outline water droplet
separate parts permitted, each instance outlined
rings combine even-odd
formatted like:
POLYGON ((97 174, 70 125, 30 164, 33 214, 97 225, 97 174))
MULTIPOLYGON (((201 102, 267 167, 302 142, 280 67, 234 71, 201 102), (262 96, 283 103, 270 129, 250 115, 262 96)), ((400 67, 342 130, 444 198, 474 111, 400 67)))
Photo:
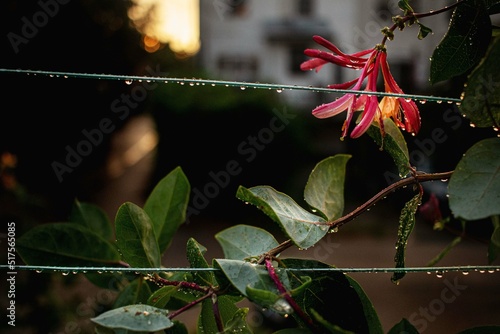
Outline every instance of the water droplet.
POLYGON ((277 91, 276 89, 277 93, 282 93, 283 89, 277 89, 277 91))
POLYGON ((328 232, 333 233, 337 233, 339 229, 338 227, 335 227, 329 230, 331 231, 328 232))
POLYGON ((421 100, 419 101, 420 103, 421 104, 426 104, 427 100, 423 99, 425 100, 421 100))
POLYGON ((63 277, 64 276, 68 276, 69 274, 69 272, 62 272, 63 277))
POLYGON ((193 87, 191 86, 194 86, 194 84, 195 83, 191 82, 190 81, 189 86, 193 87))
POLYGON ((449 180, 445 178, 440 180, 443 182, 447 182, 449 180))
POLYGON ((437 100, 436 103, 438 104, 440 104, 444 101, 440 100, 437 100))
POLYGON ((40 269, 39 270, 35 270, 36 273, 41 273, 44 271, 40 269))
POLYGON ((470 127, 474 128, 477 126, 475 124, 471 123, 470 122, 470 127))
POLYGON ((245 90, 247 88, 245 86, 241 86, 240 88, 241 90, 245 90))
POLYGON ((436 271, 436 277, 438 278, 442 278, 443 276, 443 272, 441 271, 436 271))
POLYGON ((463 271, 462 274, 465 275, 469 275, 469 271, 463 271))

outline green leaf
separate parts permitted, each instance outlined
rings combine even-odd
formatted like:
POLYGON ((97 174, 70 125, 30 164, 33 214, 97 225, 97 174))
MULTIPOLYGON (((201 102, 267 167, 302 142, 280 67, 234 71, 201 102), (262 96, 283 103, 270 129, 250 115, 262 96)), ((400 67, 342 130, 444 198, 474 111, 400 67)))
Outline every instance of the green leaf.
POLYGON ((111 241, 113 240, 113 227, 104 210, 97 206, 91 203, 81 202, 75 199, 70 215, 70 221, 74 222, 86 227, 90 230, 98 234, 105 239, 111 241))
POLYGON ((237 197, 246 202, 255 205, 274 221, 277 222, 289 238, 300 248, 306 249, 316 244, 328 231, 328 226, 325 219, 321 217, 308 212, 301 207, 285 194, 277 191, 271 187, 267 186, 260 186, 247 189, 241 186, 237 190, 237 197))
MULTIPOLYGON (((191 267, 196 268, 209 268, 209 265, 204 257, 204 253, 206 252, 206 248, 200 244, 193 238, 189 238, 187 244, 187 256, 191 267)), ((214 274, 211 272, 205 272, 193 272, 193 279, 195 283, 203 285, 213 285, 215 282, 214 274)))
MULTIPOLYGON (((213 303, 212 299, 207 299, 202 302, 202 306, 201 311, 199 315, 197 325, 199 333, 219 333, 215 319, 213 307, 213 303)), ((234 300, 230 296, 222 295, 217 297, 217 301, 219 313, 223 324, 224 324, 232 319, 238 311, 238 308, 235 304, 234 300)))
MULTIPOLYGON (((248 297, 247 292, 247 285, 252 288, 270 291, 278 295, 279 293, 266 268, 262 265, 256 265, 245 261, 225 259, 216 259, 215 261, 225 276, 229 281, 239 292, 243 296, 248 297)), ((276 272, 282 281, 283 285, 287 288, 289 286, 284 273, 276 268, 276 272)))
POLYGON ((237 225, 228 228, 216 234, 215 237, 222 248, 225 259, 231 259, 242 260, 260 255, 279 245, 273 235, 263 229, 256 227, 245 225, 237 225))
POLYGON ((129 263, 132 267, 142 267, 157 268, 161 266, 161 257, 157 241, 151 221, 149 217, 143 209, 132 203, 128 202, 121 205, 117 213, 115 220, 115 224, 117 243, 125 261, 129 263))
POLYGON ((95 318, 91 318, 91 321, 101 326, 114 329, 121 329, 135 331, 153 332, 163 330, 174 326, 174 324, 167 316, 168 311, 153 307, 149 305, 139 304, 134 305, 130 305, 114 309, 101 314, 95 318))
POLYGON ((327 264, 313 260, 288 258, 280 260, 285 268, 295 268, 293 272, 289 270, 290 279, 290 284, 294 287, 304 284, 306 280, 313 279, 304 289, 297 289, 293 296, 300 308, 310 314, 312 308, 325 321, 340 328, 358 333, 383 334, 379 320, 369 299, 359 285, 353 279, 342 273, 337 271, 309 271, 308 269, 322 268, 326 269, 334 267, 327 264), (296 270, 302 268, 307 270, 302 271, 296 270))
POLYGON ((491 37, 491 23, 490 18, 485 7, 484 0, 466 0, 458 6, 453 13, 448 30, 444 37, 434 51, 431 59, 430 80, 432 84, 463 74, 477 64, 486 51, 491 37))
POLYGON ((398 127, 391 118, 387 118, 383 120, 385 136, 382 137, 380 128, 377 122, 373 122, 367 131, 368 135, 384 150, 391 156, 398 170, 400 177, 404 177, 409 173, 410 169, 409 153, 406 141, 403 135, 398 127))
POLYGON ((490 264, 494 262, 497 258, 500 253, 500 220, 498 216, 496 216, 493 223, 494 229, 492 233, 488 247, 488 263, 490 264))
POLYGON ((368 325, 369 331, 370 334, 383 334, 384 332, 379 318, 374 306, 369 298, 363 289, 360 284, 351 277, 346 275, 347 280, 350 282, 350 286, 355 290, 359 298, 362 305, 365 318, 368 325))
POLYGON ((347 162, 352 156, 344 154, 339 154, 332 157, 327 158, 318 163, 314 168, 309 176, 304 192, 304 196, 306 201, 314 210, 318 210, 325 218, 332 221, 338 218, 342 215, 344 208, 344 193, 345 169, 347 162))
POLYGON ((251 300, 256 304, 264 308, 268 309, 272 309, 280 314, 285 314, 290 312, 281 312, 282 308, 281 307, 278 311, 274 306, 278 301, 284 299, 278 293, 267 290, 265 290, 254 288, 249 285, 246 288, 246 294, 249 300, 251 300))
POLYGON ((244 334, 252 334, 252 332, 249 328, 248 324, 246 322, 246 317, 248 313, 249 309, 247 308, 242 308, 237 310, 233 316, 226 324, 224 330, 220 333, 223 334, 241 333, 244 334))
POLYGON ((424 25, 419 22, 418 23, 419 27, 418 38, 419 39, 421 40, 425 38, 428 34, 432 33, 432 29, 424 25))
POLYGON ((18 239, 16 243, 16 249, 22 259, 26 264, 31 265, 66 266, 101 266, 118 265, 121 259, 116 247, 102 237, 83 226, 78 224, 66 223, 51 223, 37 226, 29 230, 18 239))
POLYGON ((122 290, 117 297, 114 304, 113 303, 113 308, 116 308, 128 305, 137 304, 145 304, 151 294, 151 290, 146 282, 142 279, 135 279, 122 290))
POLYGON ((176 286, 163 286, 148 297, 147 304, 158 308, 165 308, 170 299, 178 289, 178 287, 176 286))
MULTIPOLYGON (((415 223, 415 215, 422 198, 421 193, 415 195, 411 200, 407 202, 401 212, 399 221, 398 234, 398 238, 396 244, 396 253, 394 259, 396 264, 396 268, 405 268, 405 253, 408 239, 410 235, 413 230, 415 223)), ((392 282, 396 283, 405 276, 405 272, 394 272, 391 278, 392 282)))
POLYGON ((500 214, 500 170, 500 138, 489 138, 478 142, 468 149, 457 165, 455 170, 450 179, 448 187, 449 201, 450 208, 454 216, 462 218, 466 220, 476 220, 500 214))
POLYGON ((408 0, 399 0, 398 3, 398 7, 405 12, 405 15, 408 12, 413 12, 413 10, 411 6, 409 4, 408 0))
POLYGON ((186 211, 190 194, 190 183, 180 167, 177 167, 162 179, 158 183, 147 198, 144 207, 144 211, 150 216, 157 238, 160 250, 160 254, 164 252, 170 244, 174 235, 180 226, 186 219, 186 211))
POLYGON ((500 59, 500 37, 496 37, 492 42, 485 56, 469 76, 462 95, 463 99, 459 107, 460 111, 477 127, 494 127, 498 128, 500 124, 500 64, 497 59, 500 59))
POLYGON ((391 328, 387 334, 398 334, 402 333, 413 334, 419 334, 418 330, 405 318, 402 319, 402 320, 391 328))

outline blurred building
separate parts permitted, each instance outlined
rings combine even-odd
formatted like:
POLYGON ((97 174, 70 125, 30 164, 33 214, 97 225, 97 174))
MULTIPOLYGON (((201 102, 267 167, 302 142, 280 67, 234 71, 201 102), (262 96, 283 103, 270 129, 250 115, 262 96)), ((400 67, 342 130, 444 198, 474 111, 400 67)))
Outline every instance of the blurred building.
MULTIPOLYGON (((381 28, 392 25, 392 16, 404 14, 397 6, 398 0, 355 1, 333 0, 270 0, 266 1, 250 0, 214 0, 200 2, 201 49, 199 56, 202 67, 207 69, 213 76, 228 80, 290 84, 325 87, 327 84, 343 82, 354 78, 356 74, 352 70, 344 69, 334 66, 326 66, 318 73, 305 73, 300 70, 300 63, 307 59, 303 54, 304 49, 320 47, 312 41, 312 35, 320 35, 330 40, 346 52, 355 52, 372 47, 382 40, 381 28)), ((388 58, 392 72, 404 90, 413 91, 420 91, 428 87, 429 65, 429 58, 448 27, 449 15, 445 14, 423 19, 422 23, 430 27, 434 33, 423 40, 417 39, 418 29, 417 25, 396 32, 395 42, 388 41, 388 58)), ((295 105, 308 106, 317 102, 318 97, 309 92, 294 91, 286 93, 286 98, 295 105)), ((434 1, 430 9, 427 4, 415 4, 414 9, 417 13, 440 8, 445 5, 445 1, 434 1)))

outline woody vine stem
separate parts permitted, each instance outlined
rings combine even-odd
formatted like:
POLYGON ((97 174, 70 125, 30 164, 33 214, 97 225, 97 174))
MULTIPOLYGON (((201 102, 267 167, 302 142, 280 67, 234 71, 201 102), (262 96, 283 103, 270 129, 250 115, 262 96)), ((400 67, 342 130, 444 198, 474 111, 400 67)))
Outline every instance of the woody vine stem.
MULTIPOLYGON (((333 221, 325 223, 332 229, 336 229, 350 221, 354 220, 358 216, 369 209, 378 202, 386 197, 397 189, 406 187, 410 185, 420 185, 420 182, 424 182, 436 180, 446 180, 450 178, 454 171, 447 171, 449 172, 431 173, 414 172, 411 176, 394 183, 383 189, 367 201, 349 213, 333 221)), ((267 256, 275 256, 294 245, 291 239, 288 239, 269 251, 258 260, 258 264, 262 264, 267 256)))

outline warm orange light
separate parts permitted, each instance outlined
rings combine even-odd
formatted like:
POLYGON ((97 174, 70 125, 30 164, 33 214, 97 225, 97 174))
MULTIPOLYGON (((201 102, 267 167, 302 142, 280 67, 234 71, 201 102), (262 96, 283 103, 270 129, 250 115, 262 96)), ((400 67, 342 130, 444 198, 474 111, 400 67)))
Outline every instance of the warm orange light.
POLYGON ((160 47, 151 44, 155 39, 161 43, 168 44, 171 50, 179 55, 188 56, 196 54, 200 48, 200 17, 199 0, 134 0, 134 5, 129 11, 129 17, 134 23, 138 30, 146 36, 143 41, 145 49, 152 53, 160 47))

